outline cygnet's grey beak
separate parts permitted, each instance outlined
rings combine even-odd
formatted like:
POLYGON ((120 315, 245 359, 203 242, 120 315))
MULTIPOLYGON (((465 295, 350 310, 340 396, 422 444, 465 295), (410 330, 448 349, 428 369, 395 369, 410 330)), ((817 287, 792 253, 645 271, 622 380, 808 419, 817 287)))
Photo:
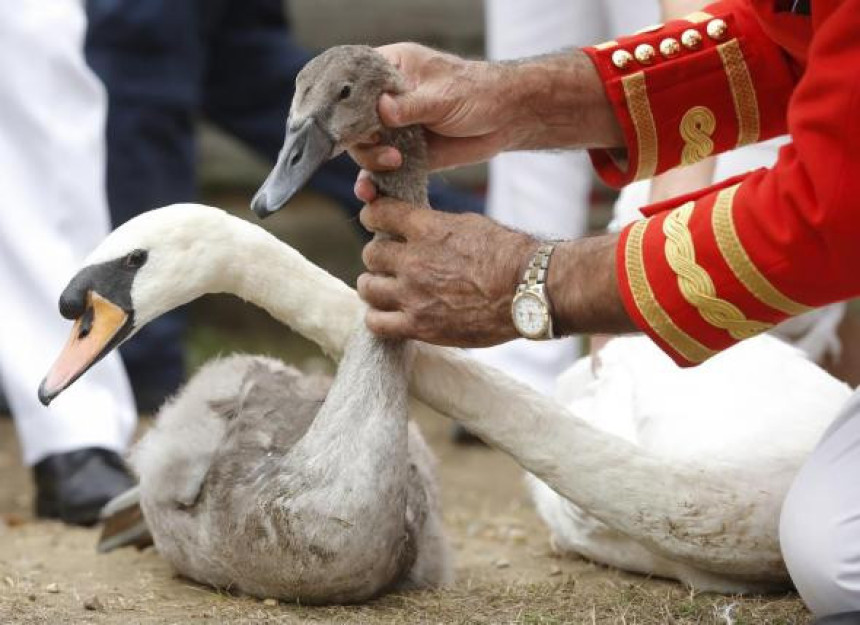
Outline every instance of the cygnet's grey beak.
POLYGON ((334 140, 320 126, 314 118, 310 117, 297 127, 288 129, 284 145, 273 169, 252 200, 251 207, 260 218, 264 218, 280 209, 302 188, 321 165, 331 157, 335 144, 334 140))

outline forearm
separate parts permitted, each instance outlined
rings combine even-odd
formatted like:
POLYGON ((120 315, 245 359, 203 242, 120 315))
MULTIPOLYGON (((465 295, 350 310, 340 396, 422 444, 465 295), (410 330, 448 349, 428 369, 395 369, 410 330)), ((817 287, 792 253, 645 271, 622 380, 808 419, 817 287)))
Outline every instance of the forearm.
POLYGON ((636 331, 636 327, 625 310, 619 291, 616 268, 616 251, 619 238, 617 234, 595 236, 562 243, 554 250, 548 274, 547 289, 551 301, 556 332, 563 335, 586 333, 624 333, 636 331))
POLYGON ((592 62, 584 52, 574 49, 553 54, 502 64, 506 69, 501 75, 501 97, 509 100, 515 112, 513 126, 519 130, 512 137, 508 150, 523 150, 600 147, 605 148, 624 146, 623 133, 605 93, 601 80, 592 62))

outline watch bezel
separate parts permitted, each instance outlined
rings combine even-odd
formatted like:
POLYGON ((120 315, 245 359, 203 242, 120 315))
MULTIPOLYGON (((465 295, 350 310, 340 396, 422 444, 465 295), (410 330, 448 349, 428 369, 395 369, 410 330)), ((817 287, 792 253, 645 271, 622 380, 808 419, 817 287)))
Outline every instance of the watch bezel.
POLYGON ((519 334, 525 338, 533 340, 549 338, 549 333, 551 320, 549 310, 545 299, 539 294, 530 289, 526 289, 516 293, 512 301, 511 308, 511 315, 515 328, 519 334), (542 322, 540 331, 535 333, 529 332, 524 329, 519 325, 516 313, 518 303, 527 298, 533 299, 539 303, 541 308, 541 318, 542 322))

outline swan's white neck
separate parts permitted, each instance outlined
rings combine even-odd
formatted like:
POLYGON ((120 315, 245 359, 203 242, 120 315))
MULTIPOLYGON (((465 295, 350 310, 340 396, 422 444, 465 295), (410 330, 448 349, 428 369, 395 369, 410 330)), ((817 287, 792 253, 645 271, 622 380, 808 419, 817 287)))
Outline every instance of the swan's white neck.
POLYGON ((263 308, 275 318, 317 344, 328 355, 339 361, 349 337, 364 311, 364 307, 353 290, 344 283, 310 262, 299 253, 264 230, 237 218, 228 217, 224 224, 231 229, 231 244, 220 249, 221 258, 217 264, 223 268, 214 285, 214 291, 232 293, 263 308))
MULTIPOLYGON (((676 463, 669 466, 651 454, 623 440, 596 429, 561 406, 499 372, 478 363, 455 350, 417 344, 410 386, 413 395, 438 411, 461 421, 492 445, 509 453, 519 464, 591 514, 665 556, 715 572, 729 572, 736 576, 779 577, 783 572, 777 540, 778 506, 755 504, 755 491, 740 499, 743 487, 731 473, 676 463)), ((338 360, 364 308, 354 291, 263 230, 236 218, 226 217, 223 223, 230 236, 221 236, 219 273, 213 280, 211 291, 231 292, 266 309, 273 316, 321 346, 325 352, 338 360)))

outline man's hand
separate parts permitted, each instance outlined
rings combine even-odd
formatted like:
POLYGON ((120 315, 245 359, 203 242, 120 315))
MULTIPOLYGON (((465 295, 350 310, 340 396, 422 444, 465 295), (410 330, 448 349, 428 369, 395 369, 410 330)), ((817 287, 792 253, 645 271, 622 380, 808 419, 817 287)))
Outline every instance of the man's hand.
MULTIPOLYGON (((511 63, 492 63, 467 60, 415 44, 407 43, 387 46, 377 49, 403 73, 407 88, 402 94, 383 94, 378 107, 382 122, 391 128, 420 124, 427 130, 430 166, 434 170, 487 160, 501 151, 523 149, 546 149, 570 147, 613 147, 623 145, 622 133, 606 98, 596 70, 583 52, 577 50, 511 63)), ((364 169, 386 171, 400 167, 402 157, 394 148, 366 143, 350 150, 351 155, 364 169)))
POLYGON ((512 323, 510 306, 521 274, 538 244, 533 237, 505 228, 486 218, 475 215, 454 215, 428 210, 417 210, 399 201, 384 197, 368 205, 361 211, 361 221, 368 230, 389 233, 393 239, 376 239, 365 246, 362 259, 370 272, 358 278, 358 293, 370 306, 366 321, 371 331, 380 336, 395 338, 413 338, 436 344, 466 347, 482 347, 504 342, 517 336, 512 323))
MULTIPOLYGON (((437 170, 485 160, 516 143, 514 136, 528 131, 529 121, 525 119, 521 105, 527 91, 527 84, 517 85, 513 73, 513 67, 468 60, 412 43, 383 46, 377 50, 401 71, 408 89, 402 94, 384 94, 380 99, 378 109, 382 122, 390 128, 421 124, 427 129, 431 170, 437 170)), ((401 157, 392 147, 363 145, 351 149, 352 157, 368 169, 385 170, 399 167, 401 157)))

